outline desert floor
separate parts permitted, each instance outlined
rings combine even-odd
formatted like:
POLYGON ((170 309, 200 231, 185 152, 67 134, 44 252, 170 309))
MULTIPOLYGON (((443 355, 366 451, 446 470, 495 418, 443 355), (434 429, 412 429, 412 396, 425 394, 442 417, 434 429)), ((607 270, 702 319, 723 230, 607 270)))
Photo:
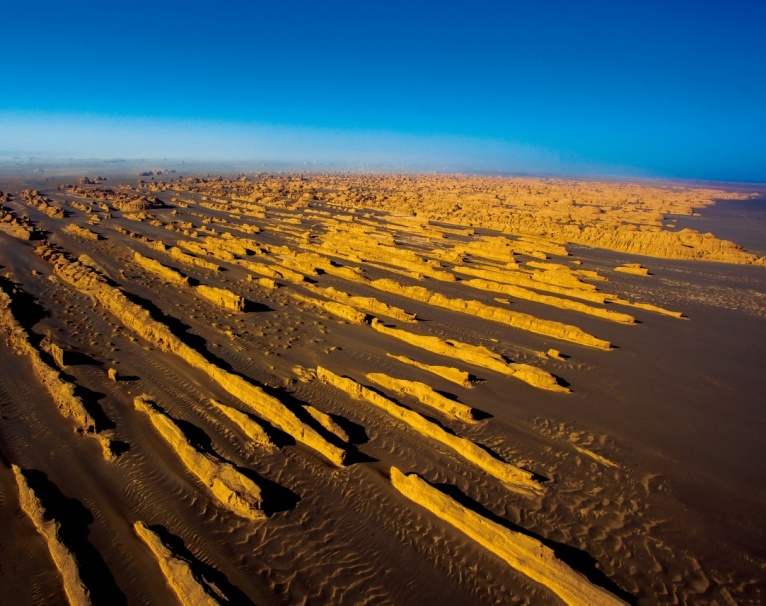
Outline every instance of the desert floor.
MULTIPOLYGON (((0 254, 3 339, 0 356, 0 601, 17 604, 99 603, 172 604, 176 592, 224 603, 409 604, 586 603, 592 595, 639 603, 758 603, 766 598, 766 372, 766 269, 763 264, 653 257, 447 220, 429 221, 375 205, 293 194, 287 187, 268 196, 242 196, 242 181, 169 180, 160 187, 112 177, 97 186, 66 187, 73 179, 5 179, 0 254), (531 572, 469 533, 487 520, 490 542, 509 543, 521 560, 555 563, 555 573, 531 572), (396 483, 396 469, 423 479, 410 495, 396 483), (429 484, 451 504, 440 513, 427 505, 429 484), (650 275, 615 271, 626 264, 640 264, 650 275), (154 544, 141 537, 139 522, 148 527, 154 544)), ((738 242, 756 256, 766 254, 763 198, 725 201, 660 220, 738 242)))

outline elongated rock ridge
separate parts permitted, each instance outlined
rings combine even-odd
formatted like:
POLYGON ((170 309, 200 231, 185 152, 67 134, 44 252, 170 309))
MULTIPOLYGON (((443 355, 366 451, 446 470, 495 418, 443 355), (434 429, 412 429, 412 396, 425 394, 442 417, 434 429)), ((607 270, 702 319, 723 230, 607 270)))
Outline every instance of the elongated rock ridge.
POLYGON ((311 297, 307 297, 296 293, 292 294, 296 300, 313 305, 353 324, 365 324, 367 320, 366 314, 357 310, 349 305, 332 301, 325 301, 311 297))
POLYGON ((219 306, 230 311, 237 312, 242 312, 245 308, 245 301, 243 297, 225 289, 206 285, 197 285, 194 289, 197 294, 219 306))
POLYGON ((0 204, 0 231, 22 240, 37 240, 45 238, 44 232, 38 228, 27 218, 19 218, 9 209, 0 204))
POLYGON ((470 381, 470 374, 453 367, 438 365, 429 365, 412 359, 402 355, 394 355, 387 352, 387 356, 405 364, 424 370, 453 382, 463 387, 469 388, 474 387, 470 381))
POLYGON ((335 435, 342 441, 348 443, 349 441, 349 436, 333 419, 330 415, 322 411, 311 405, 308 404, 303 406, 309 414, 321 425, 328 431, 335 435))
POLYGON ((140 266, 154 273, 168 282, 179 285, 185 286, 189 286, 189 279, 175 269, 168 267, 153 259, 144 256, 135 251, 134 259, 140 266))
POLYGON ((632 316, 611 310, 594 307, 581 302, 554 296, 536 293, 522 287, 479 279, 473 279, 462 282, 467 285, 478 289, 506 294, 519 299, 532 301, 559 308, 566 309, 624 324, 633 324, 636 319, 632 316))
POLYGON ((39 533, 45 540, 52 559, 62 581, 64 590, 68 600, 72 606, 87 606, 91 604, 90 592, 81 579, 78 561, 60 538, 60 522, 47 518, 45 509, 40 500, 29 485, 21 469, 17 465, 12 465, 12 469, 17 485, 21 509, 32 522, 39 533))
POLYGON ((232 407, 226 405, 211 398, 211 404, 237 425, 244 434, 255 444, 268 450, 273 450, 275 447, 268 435, 261 425, 255 421, 248 415, 232 407))
POLYGON ((104 458, 109 462, 115 458, 109 438, 96 432, 96 422, 86 409, 82 400, 76 393, 75 385, 64 379, 59 371, 45 362, 37 348, 32 344, 26 331, 14 316, 11 309, 12 298, 0 286, 0 326, 6 334, 12 347, 29 360, 36 376, 40 382, 46 389, 55 403, 60 413, 73 421, 78 431, 97 440, 101 446, 104 458))
POLYGON ((316 430, 306 425, 279 400, 240 376, 223 369, 210 362, 200 353, 184 343, 164 324, 153 319, 148 311, 130 300, 123 291, 110 285, 96 272, 76 261, 69 260, 63 254, 48 247, 42 247, 37 250, 41 256, 53 264, 55 273, 63 281, 84 294, 91 297, 129 329, 161 350, 178 356, 192 367, 201 371, 233 396, 251 408, 260 416, 311 448, 322 454, 335 465, 342 466, 346 451, 326 441, 316 430))
POLYGON ((382 302, 372 297, 353 296, 332 287, 321 288, 312 286, 309 286, 309 290, 341 304, 345 304, 370 314, 375 315, 380 315, 400 321, 408 323, 413 323, 417 321, 414 314, 410 314, 401 309, 382 302))
POLYGON ((457 420, 470 423, 475 422, 473 411, 471 407, 443 396, 424 383, 420 382, 394 378, 382 373, 368 373, 365 378, 385 388, 396 392, 413 396, 425 405, 430 406, 457 420))
POLYGON ((195 576, 189 562, 185 559, 175 554, 165 546, 159 536, 150 529, 143 522, 139 521, 134 524, 134 531, 155 557, 169 586, 175 594, 181 606, 216 606, 222 602, 210 593, 217 593, 214 588, 199 582, 195 576))
POLYGON ((551 591, 567 604, 575 606, 614 605, 625 603, 606 590, 591 583, 586 577, 558 559, 553 551, 536 539, 509 529, 480 515, 455 501, 414 474, 406 475, 393 466, 390 472, 392 485, 406 497, 452 525, 482 546, 506 561, 510 566, 551 591))
POLYGON ((260 488, 251 480, 242 474, 230 463, 200 452, 191 445, 179 427, 166 415, 160 412, 149 397, 142 395, 133 399, 136 409, 147 414, 152 424, 181 460, 187 469, 203 483, 222 506, 243 518, 254 520, 262 519, 266 517, 262 509, 262 500, 260 488))
POLYGON ((594 337, 575 326, 538 318, 528 314, 487 305, 478 301, 447 297, 443 295, 418 286, 404 286, 391 279, 379 279, 369 283, 372 287, 385 292, 397 294, 438 307, 464 313, 486 319, 499 322, 522 330, 587 346, 603 349, 610 349, 610 342, 594 337))
POLYGON ((317 367, 317 377, 325 383, 343 391, 353 398, 366 401, 380 408, 411 427, 420 433, 445 445, 484 471, 500 480, 511 490, 529 496, 542 493, 542 486, 534 480, 532 473, 495 458, 471 441, 449 433, 437 425, 427 420, 417 412, 405 408, 348 378, 340 376, 322 367, 317 367))
POLYGON ((72 235, 82 239, 97 241, 97 240, 102 239, 100 235, 86 228, 84 228, 75 224, 69 224, 63 229, 72 235))
POLYGON ((482 346, 476 346, 452 340, 444 341, 438 337, 418 335, 407 331, 386 326, 375 317, 371 323, 372 329, 428 351, 453 358, 507 375, 512 376, 536 387, 553 391, 568 392, 569 389, 559 384, 554 376, 537 367, 521 363, 507 363, 501 356, 490 351, 482 346))

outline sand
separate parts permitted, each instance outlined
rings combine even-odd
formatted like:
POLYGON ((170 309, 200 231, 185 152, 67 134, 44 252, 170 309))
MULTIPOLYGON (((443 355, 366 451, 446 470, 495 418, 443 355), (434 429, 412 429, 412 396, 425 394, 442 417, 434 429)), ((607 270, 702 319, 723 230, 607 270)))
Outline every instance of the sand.
POLYGON ((66 603, 67 579, 50 553, 70 553, 82 585, 93 603, 176 603, 185 590, 222 603, 422 604, 571 603, 597 595, 628 602, 762 602, 766 591, 766 482, 763 395, 766 391, 766 275, 761 256, 766 247, 750 221, 728 221, 760 203, 746 192, 628 184, 464 177, 261 175, 240 179, 195 178, 142 184, 110 176, 103 184, 65 187, 76 178, 0 182, 4 213, 0 227, 0 283, 7 313, 0 356, 0 582, 12 603, 66 603), (643 233, 639 256, 624 229, 608 240, 573 238, 567 222, 616 222, 620 217, 643 233), (525 474, 530 487, 517 491, 453 446, 463 444, 525 474), (389 408, 356 398, 317 377, 317 368, 345 377, 394 403, 389 408), (674 246, 681 222, 698 223, 712 236, 692 238, 693 256, 674 246), (63 408, 50 384, 55 378, 84 407, 89 422, 63 408), (174 433, 169 440, 133 402, 144 393, 174 433), (530 567, 490 544, 492 528, 534 560, 530 567), (68 278, 64 267, 78 267, 100 285, 94 290, 68 278), (393 469, 417 476, 424 492, 407 492, 393 469), (41 529, 41 515, 55 527, 56 549, 41 529), (147 309, 151 335, 130 318, 147 309), (510 287, 494 291, 469 282, 477 278, 510 287), (739 234, 749 243, 744 249, 719 241, 739 234), (244 497, 258 506, 250 511, 237 506, 244 497), (238 480, 218 487, 222 471, 238 480), (18 473, 26 479, 26 493, 19 494, 18 473), (108 302, 126 300, 125 313, 108 302), (564 590, 556 575, 573 579, 564 590))

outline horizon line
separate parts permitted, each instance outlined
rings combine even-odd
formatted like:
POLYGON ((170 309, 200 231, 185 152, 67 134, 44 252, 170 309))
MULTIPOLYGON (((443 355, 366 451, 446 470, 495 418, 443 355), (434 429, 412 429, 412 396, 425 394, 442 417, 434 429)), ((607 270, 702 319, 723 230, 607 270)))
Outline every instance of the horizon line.
MULTIPOLYGON (((167 174, 141 175, 132 172, 140 168, 146 168, 143 172, 173 170, 176 175, 186 177, 201 176, 203 171, 209 176, 243 175, 276 172, 285 174, 350 173, 428 175, 527 178, 654 183, 690 185, 697 184, 729 184, 741 187, 751 185, 760 188, 766 188, 766 181, 739 179, 696 178, 655 175, 623 174, 613 171, 600 172, 596 169, 582 172, 563 170, 523 170, 485 169, 454 166, 427 166, 428 162, 419 163, 351 163, 342 160, 332 161, 286 160, 257 158, 225 159, 205 159, 164 156, 135 158, 82 156, 62 154, 15 152, 0 151, 0 176, 39 176, 44 173, 46 164, 50 169, 67 167, 60 164, 82 164, 69 167, 77 174, 92 168, 114 169, 118 165, 130 165, 129 172, 111 172, 113 176, 150 177, 163 177, 167 174), (10 166, 9 161, 24 162, 24 166, 10 166), (187 174, 182 174, 183 167, 191 169, 187 174), (221 174, 211 175, 211 171, 220 170, 221 174), (164 163, 168 166, 155 166, 164 163), (43 165, 34 167, 35 163, 43 165)), ((70 173, 52 173, 48 176, 65 176, 70 173)))

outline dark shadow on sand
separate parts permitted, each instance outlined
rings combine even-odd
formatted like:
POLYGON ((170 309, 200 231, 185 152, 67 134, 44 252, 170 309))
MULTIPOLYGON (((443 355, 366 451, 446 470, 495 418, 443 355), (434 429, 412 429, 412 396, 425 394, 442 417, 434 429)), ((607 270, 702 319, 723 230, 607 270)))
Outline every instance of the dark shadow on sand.
MULTIPOLYGON (((297 398, 292 394, 280 388, 276 388, 265 385, 260 387, 268 394, 276 398, 287 408, 296 415, 301 422, 307 425, 316 431, 326 440, 333 445, 346 450, 345 462, 347 465, 364 462, 372 462, 376 460, 365 454, 360 452, 355 449, 355 443, 349 444, 344 443, 340 438, 320 425, 306 410, 304 407, 307 403, 297 398)), ((338 415, 332 415, 333 420, 344 419, 345 424, 353 422, 346 420, 338 415)), ((344 424, 338 423, 341 427, 345 430, 344 424)), ((352 426, 352 432, 355 431, 352 426)))
POLYGON ((19 323, 29 334, 30 340, 35 347, 39 347, 39 343, 42 339, 42 337, 33 333, 29 332, 32 326, 51 315, 45 308, 38 303, 36 298, 22 289, 20 285, 5 277, 0 277, 0 287, 11 297, 10 310, 14 317, 19 323))
POLYGON ((24 470, 24 474, 30 487, 40 500, 45 510, 45 519, 54 519, 60 523, 59 537, 76 558, 81 580, 90 592, 92 604, 127 605, 126 595, 119 589, 113 576, 99 553, 88 540, 89 528, 95 519, 79 500, 64 496, 55 484, 49 480, 46 474, 37 470, 24 470))
POLYGON ((256 302, 246 299, 244 306, 244 313, 259 313, 272 312, 276 310, 262 303, 256 302))
POLYGON ((107 396, 106 394, 93 391, 81 385, 75 383, 75 378, 62 373, 62 376, 75 385, 75 396, 79 397, 83 403, 85 409, 95 421, 95 431, 98 432, 117 428, 115 422, 107 415, 99 401, 107 396))
POLYGON ((66 366, 83 366, 87 365, 98 366, 103 366, 104 362, 97 360, 91 356, 82 352, 67 350, 64 353, 64 359, 66 366))
POLYGON ((172 534, 164 527, 160 525, 153 525, 148 528, 158 535, 162 542, 174 555, 187 562, 195 578, 212 596, 219 600, 222 593, 225 598, 220 603, 232 605, 241 606, 254 604, 241 590, 232 584, 224 574, 197 558, 187 549, 183 540, 172 534), (217 593, 213 587, 219 591, 217 593))
MULTIPOLYGON (((196 450, 205 454, 218 461, 232 465, 238 471, 253 481, 261 490, 261 496, 263 501, 262 508, 267 515, 282 511, 292 510, 300 500, 299 496, 292 491, 262 476, 253 470, 236 464, 220 455, 214 448, 212 441, 208 434, 199 427, 188 421, 175 418, 163 411, 181 430, 189 442, 196 450)), ((158 410, 162 409, 155 404, 158 410)))
POLYGON ((330 416, 335 423, 345 431, 349 438, 351 444, 356 445, 366 444, 369 440, 365 428, 361 425, 354 422, 340 415, 331 413, 330 416))
MULTIPOLYGON (((472 414, 474 420, 482 420, 494 417, 489 413, 479 410, 475 408, 471 408, 472 414)), ((438 394, 442 396, 451 401, 464 405, 455 394, 448 392, 440 390, 433 390, 438 394)))

